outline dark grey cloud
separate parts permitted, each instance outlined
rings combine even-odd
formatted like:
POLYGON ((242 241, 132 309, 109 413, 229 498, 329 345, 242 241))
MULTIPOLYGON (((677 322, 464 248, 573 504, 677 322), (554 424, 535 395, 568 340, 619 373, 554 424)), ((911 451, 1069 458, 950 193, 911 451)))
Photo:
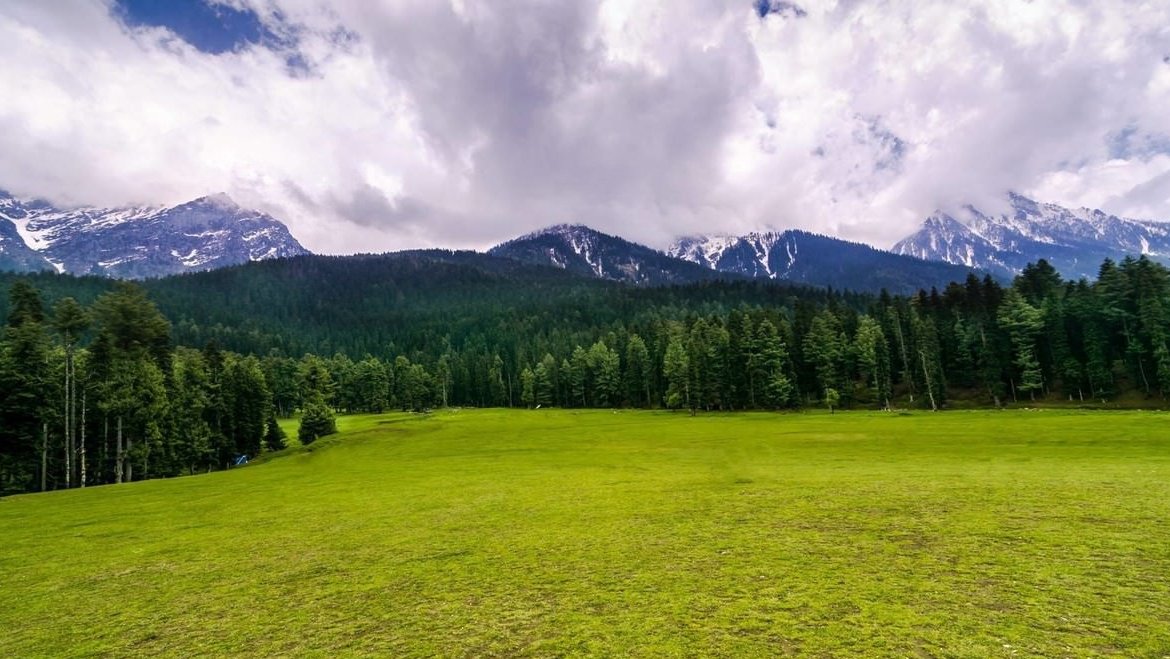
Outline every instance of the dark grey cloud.
POLYGON ((329 210, 357 225, 393 230, 412 227, 428 219, 433 219, 435 215, 426 203, 408 196, 401 196, 391 200, 382 190, 370 185, 362 185, 343 198, 331 198, 329 205, 329 210))

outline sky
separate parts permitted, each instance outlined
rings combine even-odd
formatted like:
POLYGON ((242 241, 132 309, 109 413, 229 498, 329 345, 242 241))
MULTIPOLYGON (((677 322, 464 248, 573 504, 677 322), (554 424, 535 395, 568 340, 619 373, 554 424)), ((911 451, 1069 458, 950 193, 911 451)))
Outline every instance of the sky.
POLYGON ((1163 0, 890 0, 511 0, 504 2, 449 0, 3 0, 0 11, 0 189, 65 205, 175 204, 218 191, 284 220, 305 246, 320 253, 376 252, 419 247, 480 248, 553 223, 582 223, 660 248, 679 235, 799 228, 887 247, 916 228, 929 213, 973 204, 990 213, 1003 209, 1008 190, 1073 207, 1087 206, 1130 217, 1170 219, 1170 3, 1163 0))

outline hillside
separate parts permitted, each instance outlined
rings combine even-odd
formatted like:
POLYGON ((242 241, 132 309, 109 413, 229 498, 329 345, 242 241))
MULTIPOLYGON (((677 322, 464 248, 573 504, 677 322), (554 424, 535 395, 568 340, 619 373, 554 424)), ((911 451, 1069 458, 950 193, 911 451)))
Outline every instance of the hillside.
MULTIPOLYGON (((177 343, 201 347, 211 339, 230 349, 262 355, 275 348, 288 355, 345 353, 356 359, 368 354, 387 356, 402 350, 431 350, 448 340, 455 344, 488 331, 498 335, 505 326, 508 343, 520 342, 533 332, 577 332, 621 321, 653 317, 662 310, 672 317, 684 314, 686 309, 729 309, 744 304, 790 305, 794 300, 824 301, 826 291, 781 283, 713 281, 682 287, 639 288, 575 274, 562 269, 472 252, 425 250, 378 255, 301 257, 251 263, 223 269, 141 282, 173 324, 177 343)), ((114 283, 98 277, 77 278, 46 273, 22 276, 0 272, 0 319, 6 311, 8 289, 13 281, 26 276, 52 301, 70 295, 87 305, 114 283)), ((851 307, 862 308, 870 299, 867 295, 835 295, 851 307)))

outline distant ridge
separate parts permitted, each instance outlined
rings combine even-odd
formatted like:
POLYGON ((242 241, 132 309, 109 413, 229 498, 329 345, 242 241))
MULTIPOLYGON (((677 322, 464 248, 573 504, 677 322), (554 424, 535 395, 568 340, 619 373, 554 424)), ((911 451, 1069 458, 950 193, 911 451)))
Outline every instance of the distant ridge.
POLYGON ((861 291, 888 290, 892 292, 911 293, 923 288, 942 287, 953 281, 962 281, 976 269, 947 263, 933 262, 880 250, 866 245, 799 230, 788 230, 780 232, 755 232, 740 236, 717 235, 684 237, 675 241, 666 253, 717 271, 750 277, 772 279, 861 291))

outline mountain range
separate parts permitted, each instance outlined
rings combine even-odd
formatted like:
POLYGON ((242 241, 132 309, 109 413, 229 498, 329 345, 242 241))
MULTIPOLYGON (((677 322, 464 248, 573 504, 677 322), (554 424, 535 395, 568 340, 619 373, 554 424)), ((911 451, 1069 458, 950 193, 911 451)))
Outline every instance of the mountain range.
POLYGON ((985 213, 971 206, 963 207, 961 219, 939 211, 928 217, 918 231, 894 245, 892 252, 934 261, 941 261, 984 270, 1000 276, 1009 277, 1019 272, 1027 263, 1044 258, 1067 279, 1095 278, 1104 259, 1118 260, 1127 256, 1147 255, 1163 262, 1170 261, 1170 223, 1124 218, 1089 208, 1071 209, 1048 203, 1041 203, 1017 194, 1010 194, 1010 211, 998 214, 985 213))
POLYGON ((879 250, 867 245, 798 230, 779 232, 755 232, 740 236, 693 236, 679 239, 668 248, 667 254, 723 273, 863 291, 875 291, 886 289, 892 292, 907 293, 934 286, 941 288, 953 281, 962 281, 977 268, 929 261, 879 250))
POLYGON ((0 190, 0 268, 25 271, 52 270, 64 273, 138 279, 211 269, 257 260, 294 256, 309 253, 292 236, 285 225, 269 215, 240 207, 225 194, 210 195, 173 207, 76 208, 60 209, 43 200, 22 200, 0 190))
MULTIPOLYGON (((1094 277, 1103 259, 1142 254, 1170 262, 1170 223, 1128 219, 1089 209, 1073 210, 1011 194, 1009 213, 985 213, 969 205, 954 215, 936 211, 916 232, 897 243, 891 251, 799 230, 755 232, 740 236, 702 235, 679 238, 663 252, 580 224, 557 224, 496 245, 486 252, 491 256, 558 269, 572 275, 644 286, 687 284, 718 279, 766 279, 860 291, 906 293, 965 279, 971 273, 1009 279, 1028 263, 1045 258, 1066 278, 1094 277)), ((274 216, 240 207, 225 194, 210 195, 173 207, 76 208, 61 209, 41 200, 19 199, 0 190, 0 269, 20 272, 43 271, 122 278, 150 278, 309 253, 274 216)))
POLYGON ((963 280, 973 269, 946 263, 932 262, 882 251, 865 245, 800 231, 755 233, 740 237, 720 236, 698 236, 679 239, 665 253, 576 223, 548 227, 490 248, 490 254, 563 269, 585 276, 643 285, 685 284, 714 279, 769 279, 863 291, 913 292, 922 287, 943 286, 950 282, 963 280))

